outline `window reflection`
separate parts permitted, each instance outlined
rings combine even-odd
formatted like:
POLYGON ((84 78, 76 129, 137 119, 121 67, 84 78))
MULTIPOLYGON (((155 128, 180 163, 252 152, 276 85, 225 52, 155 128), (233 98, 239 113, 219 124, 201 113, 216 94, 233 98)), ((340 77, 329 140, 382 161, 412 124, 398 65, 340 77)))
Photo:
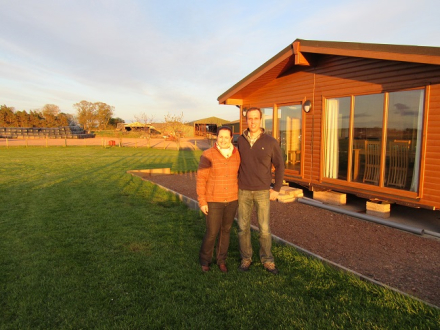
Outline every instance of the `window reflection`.
POLYGON ((273 127, 273 108, 261 108, 262 114, 262 127, 266 130, 264 131, 270 135, 272 135, 273 127))
POLYGON ((302 112, 301 105, 291 105, 289 106, 280 106, 278 109, 278 130, 279 134, 277 135, 279 140, 281 149, 283 153, 286 166, 286 169, 294 170, 300 173, 301 165, 301 142, 302 112))
POLYGON ((352 173, 352 181, 375 185, 379 185, 380 167, 380 159, 381 147, 380 142, 382 138, 384 98, 384 94, 374 94, 372 95, 355 96, 354 101, 354 141, 353 146, 354 151, 352 155, 353 170, 352 173))
POLYGON ((387 132, 387 157, 386 161, 387 173, 385 185, 393 188, 413 191, 417 191, 418 182, 419 162, 420 145, 421 141, 424 92, 421 90, 413 90, 415 91, 397 92, 389 93, 388 127, 387 132))

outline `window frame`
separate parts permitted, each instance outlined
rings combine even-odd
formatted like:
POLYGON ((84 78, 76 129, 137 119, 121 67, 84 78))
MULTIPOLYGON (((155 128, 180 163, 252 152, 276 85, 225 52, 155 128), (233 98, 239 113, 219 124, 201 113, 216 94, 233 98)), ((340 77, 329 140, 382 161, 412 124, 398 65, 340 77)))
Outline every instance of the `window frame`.
POLYGON ((413 199, 418 199, 422 198, 424 170, 425 164, 426 143, 427 119, 429 111, 429 103, 430 85, 414 88, 389 90, 378 92, 373 91, 366 93, 322 96, 321 140, 319 182, 324 183, 347 186, 364 190, 380 191, 395 195, 396 194, 413 199), (383 93, 384 97, 382 126, 381 145, 381 155, 379 185, 373 185, 367 184, 360 182, 352 181, 352 157, 348 157, 348 161, 347 176, 346 180, 329 178, 324 176, 325 166, 325 149, 326 147, 324 133, 324 128, 326 124, 328 100, 349 97, 350 99, 349 131, 348 135, 349 141, 348 152, 351 156, 353 152, 354 126, 354 101, 356 96, 371 95, 383 93), (414 90, 419 90, 424 92, 423 101, 421 131, 419 170, 417 174, 419 177, 416 191, 404 190, 386 186, 384 183, 384 178, 386 171, 385 159, 387 154, 386 145, 387 139, 389 103, 389 94, 395 92, 413 91, 414 90))

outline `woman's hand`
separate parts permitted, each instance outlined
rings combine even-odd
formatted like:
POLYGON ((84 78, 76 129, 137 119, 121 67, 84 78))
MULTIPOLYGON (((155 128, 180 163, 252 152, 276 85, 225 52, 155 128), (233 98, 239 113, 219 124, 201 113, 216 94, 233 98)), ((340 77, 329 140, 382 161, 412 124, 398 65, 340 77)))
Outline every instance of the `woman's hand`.
POLYGON ((208 214, 208 205, 205 205, 200 208, 202 212, 206 215, 208 214))

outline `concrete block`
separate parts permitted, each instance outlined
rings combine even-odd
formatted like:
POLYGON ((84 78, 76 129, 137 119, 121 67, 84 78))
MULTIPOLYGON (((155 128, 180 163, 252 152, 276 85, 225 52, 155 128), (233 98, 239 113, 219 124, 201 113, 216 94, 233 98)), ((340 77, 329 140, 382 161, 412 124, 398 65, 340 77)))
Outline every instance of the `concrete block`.
POLYGON ((346 203, 346 194, 332 191, 314 191, 313 194, 313 199, 329 204, 334 205, 345 205, 346 203))
POLYGON ((390 204, 386 202, 378 201, 367 201, 366 204, 366 214, 382 218, 389 218, 390 216, 390 204))
POLYGON ((288 203, 293 202, 297 200, 297 198, 292 195, 280 194, 279 193, 277 200, 282 203, 288 203))
POLYGON ((303 190, 301 189, 289 187, 283 186, 280 190, 280 195, 289 195, 293 196, 297 198, 305 196, 303 194, 303 190))

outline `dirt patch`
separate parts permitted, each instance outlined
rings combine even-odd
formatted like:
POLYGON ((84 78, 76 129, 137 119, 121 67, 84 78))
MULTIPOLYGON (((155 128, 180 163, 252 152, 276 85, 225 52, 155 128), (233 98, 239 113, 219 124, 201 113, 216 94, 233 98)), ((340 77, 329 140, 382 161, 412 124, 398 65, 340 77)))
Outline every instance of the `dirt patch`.
MULTIPOLYGON (((271 202, 271 232, 277 236, 300 247, 361 274, 440 307, 440 240, 420 236, 392 228, 316 207, 296 202, 290 203, 271 202)), ((160 175, 148 177, 147 179, 193 199, 197 199, 196 190, 196 175, 192 173, 174 175, 160 175)))

